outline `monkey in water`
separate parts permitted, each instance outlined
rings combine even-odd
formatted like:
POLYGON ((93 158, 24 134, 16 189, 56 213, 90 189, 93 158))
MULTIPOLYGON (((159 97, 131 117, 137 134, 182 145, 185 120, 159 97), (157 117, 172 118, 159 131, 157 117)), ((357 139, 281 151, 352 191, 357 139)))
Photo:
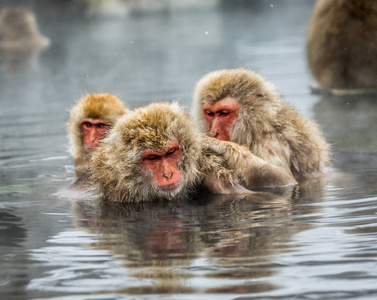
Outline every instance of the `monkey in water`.
POLYGON ((318 0, 315 5, 309 23, 307 34, 307 57, 309 66, 312 73, 319 85, 319 89, 327 91, 336 94, 350 93, 352 90, 362 92, 377 91, 377 17, 377 2, 374 0, 318 0))
MULTIPOLYGON (((176 103, 153 103, 145 107, 139 108, 121 117, 93 155, 88 172, 72 185, 80 190, 88 191, 106 201, 121 202, 140 202, 157 199, 174 199, 178 197, 183 197, 197 191, 205 191, 218 194, 250 194, 254 192, 244 188, 244 182, 250 180, 251 174, 258 173, 260 169, 271 170, 263 161, 252 155, 250 151, 239 145, 210 138, 199 131, 188 114, 176 103), (243 172, 245 165, 247 172, 243 172)), ((281 175, 273 170, 268 175, 272 177, 281 175)))
POLYGON ((18 7, 4 7, 0 13, 0 49, 23 49, 44 48, 48 47, 50 43, 49 39, 42 35, 39 31, 37 23, 34 14, 30 11, 24 8, 18 7))
MULTIPOLYGON (((206 75, 198 82, 194 91, 193 102, 193 116, 203 131, 208 133, 210 137, 225 141, 230 141, 246 147, 260 162, 263 167, 258 170, 253 170, 254 175, 246 183, 246 188, 257 187, 270 187, 296 184, 298 180, 321 174, 329 160, 329 145, 325 140, 318 125, 313 121, 298 112, 284 101, 273 85, 257 73, 243 68, 214 71, 206 75)), ((243 172, 247 171, 244 167, 243 172)))
POLYGON ((75 159, 76 173, 78 176, 83 173, 90 159, 91 155, 96 149, 101 141, 105 136, 107 132, 114 124, 118 118, 127 112, 127 109, 120 99, 112 94, 104 93, 89 93, 79 100, 70 112, 71 117, 67 127, 71 153, 75 159))

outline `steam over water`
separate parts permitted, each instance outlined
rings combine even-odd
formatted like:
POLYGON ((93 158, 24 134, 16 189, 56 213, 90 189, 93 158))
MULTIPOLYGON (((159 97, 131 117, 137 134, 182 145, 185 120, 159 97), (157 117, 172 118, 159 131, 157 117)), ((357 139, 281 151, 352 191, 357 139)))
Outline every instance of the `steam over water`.
MULTIPOLYGON (((374 98, 332 99, 310 94, 309 84, 313 83, 306 64, 305 51, 305 31, 314 0, 260 0, 230 5, 225 1, 210 1, 205 6, 171 7, 156 7, 128 14, 126 8, 111 11, 105 16, 60 6, 57 1, 26 1, 36 14, 41 32, 51 40, 51 46, 47 50, 21 55, 1 53, 0 67, 0 299, 173 299, 304 299, 375 299, 377 295, 377 171, 376 102, 374 98), (102 205, 75 194, 69 194, 66 189, 74 180, 74 162, 67 150, 66 124, 69 110, 77 99, 88 92, 107 92, 117 94, 131 109, 156 100, 177 101, 190 110, 193 87, 202 75, 214 70, 234 67, 247 67, 259 72, 275 84, 286 100, 303 113, 317 120, 334 148, 333 163, 336 175, 319 180, 306 182, 291 190, 245 197, 233 196, 206 196, 164 203, 129 205, 102 205)), ((5 0, 0 6, 11 3, 5 0)))

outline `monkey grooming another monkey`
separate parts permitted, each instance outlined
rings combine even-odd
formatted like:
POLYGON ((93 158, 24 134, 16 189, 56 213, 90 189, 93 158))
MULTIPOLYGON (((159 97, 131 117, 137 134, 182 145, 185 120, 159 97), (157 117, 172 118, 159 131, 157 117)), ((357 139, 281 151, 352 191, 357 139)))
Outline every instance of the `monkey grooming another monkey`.
MULTIPOLYGON (((298 112, 284 101, 273 85, 264 79, 261 75, 246 69, 234 69, 214 71, 204 76, 196 85, 193 98, 193 114, 202 130, 207 132, 209 136, 220 140, 233 142, 243 146, 250 150, 263 166, 258 170, 252 169, 253 176, 246 184, 248 188, 286 185, 293 184, 298 180, 321 174, 329 160, 329 147, 316 123, 298 112)), ((243 169, 245 178, 246 165, 243 169)))
MULTIPOLYGON (((105 201, 122 202, 140 202, 158 199, 166 199, 170 200, 188 195, 195 191, 206 190, 210 192, 223 194, 236 193, 248 194, 254 193, 241 187, 242 172, 234 168, 230 168, 229 165, 237 166, 233 161, 226 162, 225 155, 230 156, 236 151, 244 151, 249 164, 254 164, 251 157, 246 156, 250 151, 243 150, 241 146, 234 144, 234 148, 206 136, 198 131, 187 113, 175 103, 153 103, 147 106, 137 109, 121 117, 109 134, 101 143, 97 150, 93 155, 88 173, 73 184, 81 190, 87 190, 105 201)), ((239 162, 238 166, 246 162, 239 162)), ((260 167, 256 161, 256 168, 260 167)))
POLYGON ((307 57, 309 66, 312 73, 319 85, 319 91, 325 91, 337 95, 377 92, 377 17, 377 1, 373 0, 318 0, 315 5, 311 16, 307 33, 307 57))
POLYGON ((67 124, 70 146, 70 151, 75 159, 75 165, 77 169, 77 175, 81 175, 88 163, 91 155, 96 149, 101 141, 105 136, 107 132, 114 124, 118 118, 127 112, 127 110, 122 101, 112 94, 104 93, 90 93, 81 98, 71 110, 70 114, 71 116, 69 123, 67 124))

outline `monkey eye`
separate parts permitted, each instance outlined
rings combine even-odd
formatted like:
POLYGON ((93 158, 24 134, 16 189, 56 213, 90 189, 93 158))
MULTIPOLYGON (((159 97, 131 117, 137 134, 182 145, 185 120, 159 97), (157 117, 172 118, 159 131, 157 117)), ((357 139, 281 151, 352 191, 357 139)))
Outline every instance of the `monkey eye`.
POLYGON ((82 125, 87 128, 91 128, 92 126, 93 125, 89 122, 84 122, 82 125))
POLYGON ((103 129, 108 127, 108 125, 103 123, 99 123, 97 126, 99 127, 97 128, 103 129))
POLYGON ((229 115, 229 111, 225 110, 221 110, 219 113, 219 116, 228 116, 229 115))
POLYGON ((149 161, 155 161, 159 159, 161 157, 157 155, 149 155, 151 156, 147 156, 145 159, 149 161))
POLYGON ((166 156, 170 156, 174 154, 176 150, 176 148, 173 148, 169 150, 166 154, 166 156))
POLYGON ((211 117, 214 116, 214 112, 208 110, 206 111, 205 112, 206 115, 211 117))

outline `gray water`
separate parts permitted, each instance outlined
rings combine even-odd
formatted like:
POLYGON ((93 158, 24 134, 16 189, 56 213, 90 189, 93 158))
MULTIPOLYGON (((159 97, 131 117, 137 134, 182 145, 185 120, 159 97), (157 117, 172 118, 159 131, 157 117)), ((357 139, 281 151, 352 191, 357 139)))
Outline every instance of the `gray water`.
POLYGON ((313 81, 308 70, 305 57, 305 32, 313 0, 260 0, 241 7, 220 5, 172 10, 166 9, 113 17, 88 16, 72 9, 46 4, 34 6, 42 33, 51 39, 51 48, 19 58, 2 58, 0 69, 0 299, 11 299, 289 299, 376 299, 377 293, 377 110, 375 99, 333 99, 310 94, 309 86, 313 81), (268 197, 211 196, 169 203, 121 206, 109 205, 98 206, 78 199, 57 197, 56 193, 69 186, 75 180, 73 160, 67 151, 66 125, 69 110, 75 101, 87 92, 103 91, 116 94, 132 109, 155 100, 178 101, 189 109, 195 81, 211 70, 243 66, 258 71, 274 83, 288 102, 320 123, 328 139, 334 146, 333 165, 338 175, 305 183, 291 191, 268 197))

